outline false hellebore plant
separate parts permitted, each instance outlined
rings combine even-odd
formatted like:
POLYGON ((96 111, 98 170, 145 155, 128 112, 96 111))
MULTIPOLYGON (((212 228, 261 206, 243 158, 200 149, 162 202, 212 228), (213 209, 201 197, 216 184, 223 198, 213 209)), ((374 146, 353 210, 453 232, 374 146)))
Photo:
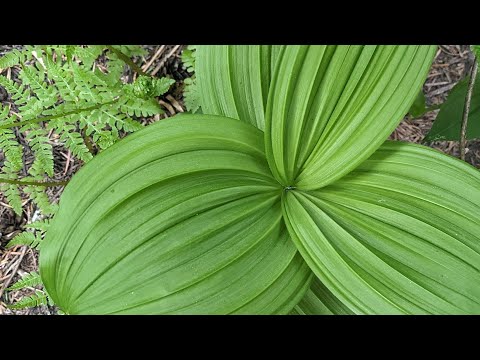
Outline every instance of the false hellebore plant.
POLYGON ((197 78, 203 115, 183 115, 153 125, 130 136, 103 152, 82 168, 67 187, 41 250, 41 275, 49 295, 68 314, 100 313, 104 314, 285 313, 315 314, 480 313, 480 172, 465 163, 422 146, 405 143, 385 141, 408 110, 425 79, 435 53, 434 46, 199 46, 197 52, 197 78))

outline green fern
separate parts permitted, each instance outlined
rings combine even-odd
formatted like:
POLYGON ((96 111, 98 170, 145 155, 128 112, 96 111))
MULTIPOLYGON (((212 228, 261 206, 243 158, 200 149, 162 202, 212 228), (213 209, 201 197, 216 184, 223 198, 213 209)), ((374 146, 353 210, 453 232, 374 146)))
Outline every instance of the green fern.
POLYGON ((186 107, 188 112, 194 113, 199 112, 200 108, 200 99, 199 94, 197 88, 196 76, 194 75, 195 69, 196 45, 189 45, 182 53, 182 60, 184 69, 193 74, 191 77, 184 80, 184 103, 186 107))
POLYGON ((195 66, 196 52, 197 46, 195 45, 188 45, 186 49, 183 50, 181 57, 184 69, 191 73, 195 73, 195 66))
POLYGON ((38 272, 33 271, 33 272, 28 273, 19 280, 14 284, 8 288, 7 287, 7 291, 11 291, 18 290, 28 287, 31 287, 39 285, 43 285, 40 275, 38 272))
POLYGON ((159 96, 167 92, 170 87, 175 81, 172 79, 165 78, 161 78, 155 79, 150 77, 144 76, 139 76, 137 80, 134 84, 126 85, 125 88, 127 95, 134 95, 134 97, 144 99, 150 99, 153 97, 159 96))
POLYGON ((54 213, 56 206, 50 203, 43 187, 29 185, 20 187, 20 180, 38 182, 51 181, 54 175, 53 143, 59 142, 79 160, 86 162, 92 158, 91 150, 96 147, 100 150, 106 149, 117 141, 126 133, 137 131, 144 126, 134 118, 164 113, 156 98, 165 93, 174 81, 166 78, 155 79, 140 76, 134 84, 125 83, 123 74, 131 56, 143 56, 146 50, 138 46, 74 45, 39 45, 35 46, 25 46, 23 50, 13 50, 0 58, 0 69, 16 66, 20 68, 18 82, 0 75, 0 86, 6 90, 13 102, 11 106, 0 106, 0 150, 4 155, 4 161, 0 165, 0 177, 14 184, 0 184, 0 189, 16 213, 20 214, 22 210, 21 190, 33 200, 45 214, 54 213), (34 158, 31 166, 24 166, 23 146, 18 142, 21 137, 25 139, 34 158))
POLYGON ((45 219, 43 220, 38 220, 24 226, 26 227, 26 228, 38 230, 44 232, 49 228, 50 224, 50 223, 49 219, 45 219))
POLYGON ((199 93, 197 89, 196 77, 191 77, 193 78, 188 78, 184 80, 185 87, 183 97, 184 95, 184 103, 188 112, 195 113, 199 112, 200 106, 200 100, 199 93))
POLYGON ((21 128, 22 132, 26 133, 26 139, 28 142, 29 146, 33 153, 35 158, 29 173, 33 176, 42 178, 43 174, 47 174, 51 178, 53 175, 54 169, 53 148, 50 142, 47 129, 37 124, 30 124, 21 128))
POLYGON ((147 52, 144 48, 138 46, 132 45, 113 45, 112 47, 116 48, 117 49, 124 54, 130 57, 135 56, 144 56, 148 53, 147 52))
POLYGON ((21 245, 24 246, 28 246, 35 249, 35 248, 39 247, 42 241, 41 235, 38 235, 31 232, 23 231, 25 232, 20 233, 7 243, 6 247, 9 248, 15 246, 21 245))
MULTIPOLYGON (((45 191, 45 188, 37 186, 30 185, 23 188, 24 192, 33 200, 44 215, 51 215, 55 214, 58 208, 58 204, 51 203, 45 191)), ((34 178, 32 179, 26 178, 29 180, 38 180, 34 178)))
POLYGON ((5 54, 4 56, 0 57, 0 69, 3 69, 13 67, 20 64, 20 63, 25 62, 31 59, 32 55, 33 54, 23 51, 21 51, 17 49, 13 49, 13 50, 5 54))
POLYGON ((34 294, 30 296, 22 298, 21 300, 16 303, 12 305, 7 305, 11 309, 21 309, 33 307, 42 305, 46 305, 49 304, 49 298, 47 294, 43 291, 36 289, 34 294))
POLYGON ((9 184, 1 184, 0 189, 4 194, 8 202, 13 209, 16 214, 21 215, 22 213, 22 201, 21 197, 20 192, 17 185, 9 184))

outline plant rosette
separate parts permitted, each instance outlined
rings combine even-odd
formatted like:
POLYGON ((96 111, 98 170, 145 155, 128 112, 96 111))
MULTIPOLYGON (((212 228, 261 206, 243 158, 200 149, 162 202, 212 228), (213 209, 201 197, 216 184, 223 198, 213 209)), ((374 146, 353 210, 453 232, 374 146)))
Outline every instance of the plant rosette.
POLYGON ((203 115, 181 115, 155 124, 128 136, 87 163, 67 186, 43 244, 40 259, 40 274, 50 297, 68 314, 426 314, 480 313, 480 176, 477 170, 463 162, 421 145, 386 141, 410 107, 423 84, 435 53, 435 46, 197 46, 196 73, 203 115))

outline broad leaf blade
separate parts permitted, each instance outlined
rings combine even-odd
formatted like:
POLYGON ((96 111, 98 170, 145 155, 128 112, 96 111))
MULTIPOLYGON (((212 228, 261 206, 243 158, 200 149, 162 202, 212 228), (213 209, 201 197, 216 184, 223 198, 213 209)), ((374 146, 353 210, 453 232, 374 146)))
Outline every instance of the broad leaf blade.
POLYGON ((336 297, 332 293, 317 277, 315 277, 309 289, 302 299, 294 309, 291 314, 298 315, 353 315, 354 313, 336 297))
POLYGON ((465 163, 424 147, 410 144, 387 142, 363 164, 335 184, 314 192, 290 191, 284 199, 284 212, 290 233, 308 264, 329 290, 356 313, 480 314, 480 224, 477 217, 480 212, 480 173, 465 163))
POLYGON ((311 272, 297 252, 286 231, 280 205, 281 187, 272 179, 263 151, 262 133, 250 125, 223 117, 184 115, 172 120, 166 120, 135 133, 98 155, 78 173, 66 189, 61 199, 59 212, 51 223, 41 255, 41 275, 47 290, 57 304, 68 313, 126 314, 195 313, 288 313, 302 297, 310 284, 311 272))
POLYGON ((420 117, 425 114, 428 110, 427 106, 426 105, 426 99, 422 88, 418 93, 416 98, 415 99, 408 112, 412 117, 416 118, 420 117))
MULTIPOLYGON (((448 140, 459 141, 464 108, 468 85, 470 77, 467 77, 456 84, 449 94, 447 100, 441 105, 440 110, 435 120, 431 129, 423 141, 431 141, 448 140)), ((480 138, 480 81, 476 81, 471 100, 471 105, 469 115, 469 120, 467 126, 466 138, 471 139, 480 138)))
POLYGON ((266 45, 260 46, 249 45, 247 46, 199 46, 197 50, 197 63, 196 73, 200 96, 200 104, 205 114, 223 115, 241 120, 252 124, 263 131, 265 125, 264 115, 270 84, 271 75, 282 47, 266 45))
POLYGON ((480 45, 472 45, 471 48, 475 55, 476 55, 477 59, 478 62, 480 59, 480 45))
POLYGON ((431 46, 289 46, 281 53, 272 79, 266 110, 266 150, 268 162, 276 179, 285 186, 296 186, 306 190, 316 189, 329 184, 352 170, 372 154, 391 133, 407 112, 424 81, 435 52, 435 47, 431 46))

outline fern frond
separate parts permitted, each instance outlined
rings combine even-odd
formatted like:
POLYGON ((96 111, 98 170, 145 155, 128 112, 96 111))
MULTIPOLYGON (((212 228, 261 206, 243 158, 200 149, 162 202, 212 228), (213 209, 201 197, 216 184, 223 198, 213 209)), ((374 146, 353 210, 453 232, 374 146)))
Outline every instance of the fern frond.
POLYGON ((118 123, 117 121, 117 125, 118 129, 124 130, 126 132, 134 132, 140 130, 145 126, 139 122, 127 117, 123 118, 123 123, 118 123))
MULTIPOLYGON (((20 65, 21 69, 17 80, 12 80, 0 75, 0 84, 8 93, 18 111, 12 113, 8 107, 0 107, 0 149, 4 159, 1 169, 2 175, 5 179, 18 180, 19 171, 24 167, 23 148, 19 143, 17 131, 7 127, 14 123, 18 126, 18 131, 26 140, 34 156, 33 163, 27 169, 29 175, 21 180, 35 182, 43 182, 46 176, 54 177, 53 143, 57 138, 77 158, 84 161, 91 160, 91 140, 102 150, 107 148, 117 141, 124 132, 134 132, 144 127, 134 117, 146 117, 163 113, 162 107, 155 98, 165 93, 175 81, 171 79, 140 76, 134 84, 125 84, 123 73, 126 65, 138 67, 128 59, 133 56, 142 56, 147 52, 140 46, 118 46, 96 45, 91 46, 57 45, 28 45, 21 51, 15 50, 0 58, 0 67, 20 65), (50 138, 51 129, 58 137, 50 138)), ((45 192, 45 188, 27 185, 0 184, 0 189, 17 214, 22 212, 20 190, 29 196, 46 215, 56 212, 57 205, 51 204, 45 192)))
POLYGON ((183 68, 190 73, 194 73, 195 69, 196 52, 197 46, 198 45, 188 45, 186 49, 184 49, 182 53, 181 58, 183 64, 183 68))
POLYGON ((35 159, 28 173, 35 177, 42 177, 44 173, 51 177, 53 176, 54 169, 53 148, 48 137, 47 130, 37 124, 30 124, 21 128, 21 131, 27 132, 26 138, 31 149, 32 149, 35 159))
POLYGON ((12 80, 0 74, 0 86, 4 87, 5 89, 10 95, 12 99, 17 106, 20 106, 27 103, 29 99, 31 94, 30 90, 21 84, 19 84, 12 80))
POLYGON ((2 191, 6 198, 9 204, 17 215, 21 215, 22 213, 22 202, 19 189, 17 185, 11 184, 0 184, 0 190, 2 191))
POLYGON ((22 146, 19 144, 13 131, 9 129, 0 129, 0 149, 4 154, 5 158, 4 167, 9 168, 10 172, 13 173, 18 172, 22 168, 23 164, 23 153, 22 146))
POLYGON ((172 79, 166 78, 153 78, 146 76, 139 76, 134 84, 125 85, 125 92, 129 94, 129 95, 133 95, 139 98, 146 99, 162 95, 168 91, 171 85, 176 82, 172 79))
POLYGON ((35 248, 40 245, 41 241, 42 241, 41 237, 31 232, 25 231, 21 233, 20 233, 7 243, 6 247, 9 248, 15 246, 21 245, 24 246, 28 246, 32 248, 35 248))
MULTIPOLYGON (((193 76, 184 80, 184 103, 186 107, 188 112, 194 113, 198 112, 200 107, 200 99, 197 87, 196 79, 195 75, 191 75, 193 76)), ((189 45, 182 53, 183 68, 192 74, 195 72, 196 52, 197 45, 189 45)))
POLYGON ((184 88, 184 103, 186 107, 188 112, 194 113, 198 112, 200 107, 200 97, 199 95, 195 76, 191 77, 193 78, 188 78, 184 80, 185 87, 184 88))
MULTIPOLYGON (((46 193, 44 188, 36 186, 25 186, 23 190, 33 200, 44 215, 51 215, 55 214, 58 208, 58 204, 52 204, 49 199, 46 193)), ((31 179, 29 178, 24 178, 26 181, 31 179)), ((38 181, 38 177, 37 179, 32 179, 34 180, 38 181)))
POLYGON ((111 101, 116 95, 108 86, 104 79, 95 72, 86 70, 77 64, 73 63, 71 65, 73 75, 73 80, 76 85, 76 91, 78 91, 79 97, 84 100, 95 103, 101 103, 111 101))
POLYGON ((92 45, 88 46, 76 46, 74 52, 76 57, 81 60, 83 64, 86 68, 91 69, 94 63, 103 52, 106 46, 103 45, 92 45))
POLYGON ((147 54, 147 50, 138 45, 111 45, 116 49, 117 49, 124 54, 130 57, 135 56, 144 56, 147 54))
POLYGON ((154 99, 143 99, 131 96, 124 96, 119 102, 120 107, 121 111, 131 116, 136 115, 134 116, 142 117, 140 116, 146 117, 151 116, 157 114, 162 114, 163 111, 159 103, 154 99))
POLYGON ((32 286, 42 285, 42 281, 40 276, 38 272, 33 271, 33 272, 28 273, 19 280, 14 284, 7 288, 7 291, 11 291, 18 290, 28 287, 34 287, 32 286))
POLYGON ((65 147, 69 149, 75 157, 85 162, 89 161, 93 157, 85 143, 81 135, 77 130, 76 126, 71 124, 71 122, 75 122, 79 114, 75 114, 70 116, 63 119, 56 120, 49 123, 49 129, 55 129, 56 133, 60 135, 59 141, 63 143, 65 147))
POLYGON ((56 92, 54 87, 48 85, 45 81, 45 75, 44 71, 37 70, 35 67, 24 67, 22 71, 20 72, 19 77, 22 81, 24 85, 28 85, 40 102, 43 107, 47 108, 54 105, 57 101, 56 92))
POLYGON ((22 106, 19 106, 19 109, 25 119, 32 119, 39 116, 42 112, 44 108, 42 101, 34 97, 30 97, 22 106))
POLYGON ((4 123, 6 121, 10 111, 10 108, 6 106, 0 106, 0 124, 4 123))
POLYGON ((24 54, 20 51, 16 49, 13 50, 0 57, 0 69, 5 69, 20 64, 23 60, 24 62, 24 54))
POLYGON ((45 220, 41 220, 35 221, 29 224, 25 225, 26 228, 38 230, 43 232, 48 230, 50 223, 49 219, 43 219, 45 220))
POLYGON ((12 305, 7 305, 11 309, 21 309, 38 306, 43 305, 47 305, 48 303, 48 297, 46 293, 40 290, 35 290, 34 294, 30 296, 22 298, 21 300, 16 303, 12 305))
POLYGON ((70 125, 66 125, 63 127, 63 131, 60 136, 60 141, 64 143, 64 144, 72 153, 74 155, 79 159, 85 162, 87 162, 93 158, 93 157, 85 143, 81 135, 76 131, 74 126, 70 125))
POLYGON ((55 86, 57 89, 59 94, 64 101, 78 102, 80 98, 74 82, 72 73, 64 68, 60 65, 56 63, 49 59, 48 58, 46 62, 47 68, 47 72, 50 77, 55 81, 55 86))

